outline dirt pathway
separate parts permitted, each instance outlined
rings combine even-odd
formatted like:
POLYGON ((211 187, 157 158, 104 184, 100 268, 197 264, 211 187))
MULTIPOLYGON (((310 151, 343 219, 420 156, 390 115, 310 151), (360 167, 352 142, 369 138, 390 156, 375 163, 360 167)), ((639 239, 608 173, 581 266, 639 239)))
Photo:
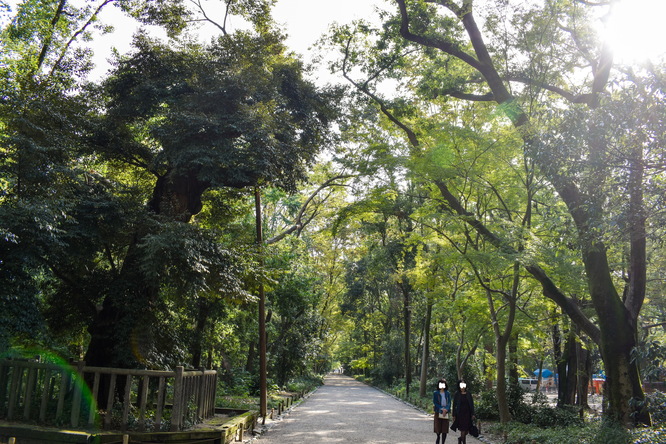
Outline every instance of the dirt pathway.
MULTIPOLYGON (((380 443, 395 444, 434 444, 436 436, 433 432, 433 420, 431 416, 404 403, 382 392, 343 375, 333 374, 326 377, 325 384, 283 418, 275 422, 259 439, 255 440, 256 444, 380 443)), ((457 444, 458 433, 449 432, 445 444, 457 444)), ((467 444, 477 444, 481 442, 468 435, 467 444)))

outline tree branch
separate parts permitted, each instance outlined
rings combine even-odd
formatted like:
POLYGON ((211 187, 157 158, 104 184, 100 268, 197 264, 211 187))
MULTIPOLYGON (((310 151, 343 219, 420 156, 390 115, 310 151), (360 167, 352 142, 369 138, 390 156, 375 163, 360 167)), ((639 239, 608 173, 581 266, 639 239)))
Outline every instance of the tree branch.
MULTIPOLYGON (((536 265, 524 265, 525 269, 541 284, 544 296, 552 300, 560 306, 583 331, 598 345, 600 341, 600 332, 598 328, 582 311, 573 299, 566 297, 550 278, 545 271, 536 265)), ((447 203, 454 212, 459 215, 462 219, 496 247, 508 254, 517 255, 518 252, 504 242, 496 235, 487 228, 482 222, 475 218, 473 214, 467 211, 442 181, 437 181, 436 184, 447 203)))
POLYGON ((345 56, 343 62, 342 71, 343 77, 361 92, 369 97, 379 105, 382 113, 392 122, 404 131, 413 147, 419 147, 419 142, 417 136, 412 130, 393 115, 380 98, 368 89, 368 80, 361 85, 350 77, 347 66, 349 57, 349 48, 353 37, 349 37, 345 50, 345 56))
POLYGON ((114 1, 115 0, 106 0, 101 4, 100 4, 86 22, 80 29, 75 32, 66 44, 61 52, 60 56, 54 64, 49 72, 49 76, 53 75, 55 71, 61 63, 70 47, 76 40, 94 21, 105 6, 114 1))
POLYGON ((451 55, 470 65, 477 70, 482 71, 479 61, 471 55, 460 49, 455 45, 450 42, 443 40, 430 38, 412 33, 409 28, 409 17, 406 6, 405 0, 396 0, 399 6, 401 17, 401 21, 400 32, 403 37, 408 40, 425 46, 439 49, 446 53, 451 55))
POLYGON ((42 46, 38 59, 37 65, 35 68, 34 73, 39 72, 45 60, 47 54, 50 48, 54 33, 61 16, 64 14, 64 9, 66 4, 66 0, 60 0, 57 7, 54 15, 51 21, 51 27, 47 36, 42 46))
POLYGON ((265 242, 268 245, 278 242, 290 234, 296 232, 300 232, 307 224, 313 220, 312 216, 305 220, 304 219, 305 213, 312 202, 319 192, 328 187, 335 186, 342 186, 341 184, 333 182, 342 179, 353 177, 350 175, 338 175, 327 180, 323 183, 314 191, 310 195, 302 205, 292 225, 283 231, 265 242))
POLYGON ((226 6, 224 19, 222 24, 220 24, 214 20, 213 20, 207 15, 205 10, 202 5, 200 0, 191 0, 191 3, 194 4, 204 17, 203 21, 206 21, 217 27, 225 36, 228 34, 226 28, 226 22, 229 15, 230 3, 232 2, 228 1, 226 2, 226 6))

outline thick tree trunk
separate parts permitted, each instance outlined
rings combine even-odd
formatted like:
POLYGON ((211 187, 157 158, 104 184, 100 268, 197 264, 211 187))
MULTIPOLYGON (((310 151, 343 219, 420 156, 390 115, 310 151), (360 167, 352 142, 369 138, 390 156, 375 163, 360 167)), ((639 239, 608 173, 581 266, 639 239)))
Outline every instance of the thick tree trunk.
POLYGON ((642 411, 635 412, 630 402, 633 399, 643 401, 644 397, 637 360, 632 359, 631 355, 636 343, 637 333, 635 320, 625 306, 614 286, 607 271, 607 261, 605 251, 588 251, 585 262, 590 284, 590 290, 595 309, 599 317, 599 322, 601 333, 601 340, 599 345, 606 374, 606 389, 603 394, 609 406, 608 415, 613 419, 625 424, 631 424, 635 422, 631 417, 632 412, 636 413, 635 417, 637 422, 649 424, 650 420, 649 413, 642 411))
MULTIPOLYGON (((145 359, 141 349, 150 349, 150 344, 142 344, 152 338, 153 316, 152 312, 159 294, 159 283, 143 274, 141 270, 138 246, 143 238, 150 233, 142 226, 129 247, 122 267, 109 294, 105 296, 101 309, 88 328, 91 338, 85 358, 88 365, 108 367, 135 368, 141 365, 145 359)), ((173 172, 158 179, 155 186, 152 200, 148 203, 148 210, 179 222, 187 223, 193 215, 201 210, 201 196, 207 185, 196 180, 193 175, 189 177, 178 176, 173 172)))
POLYGON ((91 366, 130 368, 140 367, 145 361, 153 333, 151 327, 153 320, 151 308, 157 296, 158 289, 141 274, 137 265, 136 246, 131 246, 127 254, 126 260, 110 293, 105 297, 100 310, 88 329, 91 336, 90 342, 85 356, 86 363, 91 366))

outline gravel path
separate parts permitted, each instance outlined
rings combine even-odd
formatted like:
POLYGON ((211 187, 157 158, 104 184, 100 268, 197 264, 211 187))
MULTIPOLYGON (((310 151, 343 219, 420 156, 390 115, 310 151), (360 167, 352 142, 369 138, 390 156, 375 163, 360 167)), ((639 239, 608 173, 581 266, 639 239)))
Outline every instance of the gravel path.
MULTIPOLYGON (((434 444, 436 436, 433 432, 433 420, 431 416, 382 392, 343 375, 333 374, 326 377, 325 384, 281 419, 274 422, 255 443, 260 444, 377 443, 404 444, 434 444)), ((449 444, 457 444, 458 433, 450 431, 445 442, 449 444)), ((468 435, 466 444, 480 444, 478 440, 468 435)))

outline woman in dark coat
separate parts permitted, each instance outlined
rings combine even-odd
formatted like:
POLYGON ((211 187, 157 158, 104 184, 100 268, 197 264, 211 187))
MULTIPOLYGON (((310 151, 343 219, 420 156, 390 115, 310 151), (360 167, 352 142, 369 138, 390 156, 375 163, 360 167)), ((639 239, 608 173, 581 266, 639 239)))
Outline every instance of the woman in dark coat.
POLYGON ((460 431, 461 435, 458 439, 459 444, 466 444, 466 437, 470 430, 472 423, 475 418, 474 413, 474 406, 472 396, 467 390, 467 385, 463 379, 458 382, 458 389, 453 398, 453 420, 454 424, 460 431))
POLYGON ((449 424, 448 415, 451 410, 451 399, 446 380, 443 378, 438 381, 437 391, 436 389, 433 393, 434 417, 434 432, 437 436, 436 440, 436 444, 440 444, 440 437, 443 433, 441 444, 444 444, 448 432, 449 424))

